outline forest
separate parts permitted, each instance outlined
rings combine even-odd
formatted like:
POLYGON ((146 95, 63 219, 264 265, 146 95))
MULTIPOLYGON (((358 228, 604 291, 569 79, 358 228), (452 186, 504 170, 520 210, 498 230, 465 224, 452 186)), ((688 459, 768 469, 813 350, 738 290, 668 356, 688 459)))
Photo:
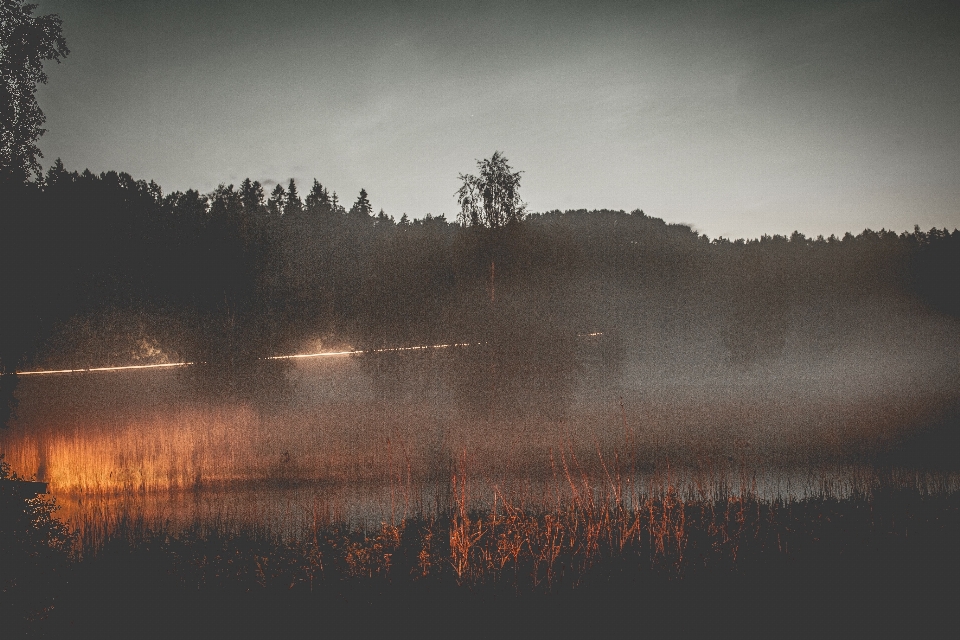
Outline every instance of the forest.
POLYGON ((59 160, 38 180, 5 186, 5 214, 0 219, 5 269, 0 354, 8 403, 18 369, 109 366, 180 361, 198 362, 192 373, 203 388, 214 393, 249 393, 282 383, 283 362, 264 358, 319 348, 365 351, 440 344, 472 344, 479 347, 455 372, 466 379, 494 375, 489 384, 460 386, 499 393, 560 384, 583 371, 589 355, 577 346, 577 336, 603 335, 602 359, 612 369, 625 357, 653 356, 666 341, 709 341, 724 364, 742 367, 780 357, 792 336, 809 352, 828 353, 855 339, 897 304, 929 316, 960 317, 960 230, 871 231, 842 237, 768 236, 747 240, 711 239, 686 225, 666 223, 641 211, 577 210, 522 214, 497 227, 429 214, 419 220, 376 213, 364 189, 349 208, 316 179, 303 199, 294 179, 265 195, 264 185, 250 179, 203 194, 195 191, 164 193, 159 185, 116 172, 68 172, 59 160), (492 374, 478 363, 499 362, 492 374))

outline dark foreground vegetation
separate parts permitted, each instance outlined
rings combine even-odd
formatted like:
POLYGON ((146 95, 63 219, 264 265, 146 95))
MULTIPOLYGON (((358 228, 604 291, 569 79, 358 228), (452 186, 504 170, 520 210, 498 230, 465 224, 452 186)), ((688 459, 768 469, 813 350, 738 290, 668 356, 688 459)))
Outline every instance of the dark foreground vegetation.
POLYGON ((669 481, 640 499, 625 501, 619 476, 607 488, 569 470, 564 476, 574 496, 552 509, 533 511, 520 507, 521 499, 499 495, 496 508, 482 512, 469 510, 463 472, 452 478, 450 506, 440 518, 418 517, 368 530, 320 521, 305 539, 288 539, 253 525, 238 528, 222 523, 198 524, 174 531, 162 523, 124 515, 85 535, 69 534, 51 518, 50 503, 4 497, 3 550, 12 561, 1 566, 5 626, 32 636, 105 637, 273 636, 286 630, 296 637, 407 632, 469 636, 544 634, 566 637, 616 630, 673 635, 701 632, 724 636, 758 633, 782 636, 930 634, 958 621, 954 601, 960 582, 960 494, 922 491, 882 480, 853 497, 763 501, 747 490, 735 493, 721 486, 701 487, 698 495, 681 497, 669 481))

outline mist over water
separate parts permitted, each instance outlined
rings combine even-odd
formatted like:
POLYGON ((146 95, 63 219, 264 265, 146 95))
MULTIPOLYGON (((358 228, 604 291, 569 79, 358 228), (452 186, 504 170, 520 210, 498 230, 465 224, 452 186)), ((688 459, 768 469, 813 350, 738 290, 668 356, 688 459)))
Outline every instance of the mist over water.
POLYGON ((8 461, 22 474, 47 481, 69 519, 130 509, 174 522, 216 519, 277 524, 288 532, 304 531, 315 519, 368 524, 443 511, 449 504, 449 478, 460 471, 470 478, 473 505, 488 508, 496 492, 514 492, 532 508, 549 506, 570 491, 569 474, 586 474, 600 492, 611 473, 627 479, 637 496, 670 483, 691 494, 706 487, 749 490, 767 499, 856 493, 876 482, 875 469, 893 462, 900 481, 929 490, 956 490, 956 466, 939 467, 921 458, 896 458, 897 451, 914 439, 956 424, 960 383, 958 321, 908 303, 880 299, 837 311, 832 325, 793 313, 779 354, 749 362, 732 360, 720 326, 701 320, 674 325, 641 307, 631 321, 644 331, 583 335, 554 343, 541 334, 525 345, 520 331, 508 335, 519 343, 506 350, 503 343, 298 360, 284 371, 285 382, 237 397, 197 392, 195 377, 186 370, 149 370, 25 377, 20 384, 18 418, 0 437, 8 461))

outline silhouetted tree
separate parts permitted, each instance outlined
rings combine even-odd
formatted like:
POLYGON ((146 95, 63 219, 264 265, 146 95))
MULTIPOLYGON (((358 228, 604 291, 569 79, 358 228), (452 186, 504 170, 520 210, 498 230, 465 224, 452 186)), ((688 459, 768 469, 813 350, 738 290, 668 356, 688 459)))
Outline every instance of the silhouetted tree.
POLYGON ((328 217, 332 211, 332 206, 330 200, 330 195, 318 180, 314 179, 310 192, 307 196, 305 201, 307 211, 314 216, 328 217))
POLYGON ((372 216, 372 206, 368 199, 368 195, 365 189, 361 189, 360 193, 356 201, 350 209, 350 215, 362 218, 368 218, 372 216))
POLYGON ((286 201, 283 209, 284 215, 297 215, 301 213, 303 209, 303 204, 299 196, 295 181, 292 177, 289 182, 286 194, 286 201))
POLYGON ((267 202, 267 208, 270 215, 275 218, 280 217, 284 212, 286 205, 286 193, 282 185, 277 184, 267 202))
POLYGON ((36 321, 35 310, 29 301, 36 298, 34 274, 19 272, 30 264, 22 253, 38 240, 40 227, 35 216, 39 193, 25 185, 32 174, 41 179, 39 160, 42 155, 36 143, 44 131, 45 117, 35 98, 37 85, 48 81, 43 69, 43 61, 52 60, 58 62, 69 53, 58 15, 32 16, 36 5, 26 4, 21 0, 3 0, 0 4, 0 204, 0 257, 4 262, 4 271, 0 277, 0 427, 6 427, 15 405, 14 390, 17 386, 16 369, 30 347, 36 321))
POLYGON ((50 59, 58 62, 69 53, 62 31, 60 18, 56 14, 37 17, 32 15, 36 5, 26 4, 21 0, 3 0, 0 6, 0 93, 0 181, 25 182, 31 174, 41 176, 38 158, 43 156, 36 144, 39 138, 46 131, 42 127, 45 117, 34 96, 39 83, 47 83, 47 77, 43 70, 43 62, 50 59))
POLYGON ((513 172, 504 155, 497 150, 490 159, 478 161, 479 176, 468 174, 460 174, 459 178, 463 184, 457 192, 458 204, 462 207, 457 221, 466 226, 482 226, 497 228, 512 222, 521 221, 525 213, 525 205, 519 197, 520 172, 513 172))
POLYGON ((71 179, 62 162, 61 158, 58 157, 53 164, 49 168, 46 174, 44 182, 47 188, 56 188, 58 184, 71 179))
POLYGON ((343 206, 339 203, 339 199, 338 195, 335 190, 331 195, 331 204, 332 212, 337 215, 344 214, 345 210, 343 206))
POLYGON ((262 186, 258 181, 252 181, 249 177, 241 184, 240 194, 242 203, 244 208, 249 214, 254 215, 260 214, 265 206, 264 199, 264 194, 262 186))

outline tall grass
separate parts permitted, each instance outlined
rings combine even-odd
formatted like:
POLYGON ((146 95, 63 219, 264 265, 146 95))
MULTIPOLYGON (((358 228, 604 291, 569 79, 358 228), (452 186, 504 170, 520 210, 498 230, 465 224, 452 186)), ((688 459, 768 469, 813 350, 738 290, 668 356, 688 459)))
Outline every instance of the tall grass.
MULTIPOLYGON (((123 523, 133 520, 152 530, 183 531, 197 525, 203 530, 239 531, 251 526, 263 527, 294 541, 306 539, 316 523, 372 530, 418 520, 448 523, 451 559, 459 579, 469 581, 477 572, 476 553, 485 556, 485 567, 516 565, 521 555, 518 540, 554 539, 526 543, 526 553, 536 546, 536 567, 553 567, 564 554, 592 558, 602 533, 609 546, 624 548, 640 528, 639 513, 657 554, 681 550, 689 504, 719 504, 732 496, 762 504, 793 503, 807 499, 862 499, 884 486, 899 486, 927 495, 960 490, 960 474, 899 469, 877 470, 869 466, 832 463, 816 465, 773 465, 756 454, 733 459, 705 450, 671 463, 650 466, 647 446, 622 415, 618 438, 576 439, 567 430, 551 445, 546 436, 497 438, 495 433, 443 424, 424 415, 419 429, 400 419, 368 425, 345 414, 316 415, 312 421, 277 418, 241 405, 227 407, 187 406, 153 415, 60 424, 8 434, 6 448, 11 465, 23 475, 43 477, 62 506, 61 517, 77 529, 86 549, 95 548, 123 523), (477 551, 503 534, 502 546, 477 551), (571 540, 590 541, 574 552, 571 540)), ((433 536, 433 549, 447 532, 433 536)))
POLYGON ((309 422, 277 419, 241 405, 228 407, 186 407, 146 416, 65 422, 31 428, 7 436, 5 445, 11 464, 25 475, 45 480, 56 494, 149 492, 179 490, 237 482, 280 482, 317 481, 358 483, 373 481, 382 482, 406 468, 422 472, 426 450, 422 446, 411 460, 412 448, 392 436, 389 429, 371 433, 362 428, 346 434, 345 429, 322 419, 309 422))
MULTIPOLYGON (((668 609, 678 616, 720 597, 738 617, 737 598, 724 596, 723 590, 751 589, 739 604, 757 602, 768 587, 802 597, 807 584, 836 598, 849 593, 920 593, 929 598, 934 577, 955 581, 960 564, 960 493, 955 475, 924 474, 905 470, 823 469, 807 474, 808 494, 762 496, 762 468, 705 457, 683 468, 670 464, 642 470, 628 449, 586 451, 570 442, 555 447, 539 465, 550 469, 544 477, 492 476, 483 456, 464 447, 429 473, 417 473, 401 442, 388 441, 377 459, 384 465, 368 476, 381 479, 370 483, 266 482, 253 489, 228 484, 184 490, 67 493, 67 517, 75 535, 74 562, 39 591, 49 629, 100 635, 120 617, 131 635, 143 630, 144 620, 177 620, 187 634, 201 619, 216 633, 232 619, 239 633, 251 633, 247 620, 274 630, 282 621, 356 625, 374 610, 386 628, 405 611, 419 612, 415 627, 450 604, 448 623, 463 624, 462 612, 526 610, 529 597, 567 607, 594 620, 614 601, 622 608, 644 603, 649 621, 668 609), (676 584, 692 585, 689 597, 670 600, 676 584), (257 613, 238 618, 247 606, 257 613), (366 514, 356 510, 366 500, 366 514)), ((22 614, 28 628, 37 629, 29 610, 22 614)))
POLYGON ((673 457, 678 477, 717 476, 737 486, 742 479, 736 468, 749 468, 761 496, 850 493, 863 481, 857 476, 871 473, 866 465, 861 472, 849 464, 782 460, 771 465, 771 457, 745 447, 733 458, 724 450, 704 445, 678 451, 655 440, 660 436, 628 424, 624 415, 623 427, 595 430, 593 422, 548 425, 522 422, 495 425, 452 419, 429 412, 395 411, 388 407, 363 413, 344 406, 324 407, 298 415, 269 414, 244 405, 185 405, 126 415, 86 416, 29 425, 0 435, 0 444, 10 463, 24 475, 47 481, 54 494, 160 492, 243 482, 361 484, 446 483, 459 451, 468 450, 475 477, 496 480, 508 476, 541 482, 554 476, 549 454, 561 442, 576 456, 580 466, 592 473, 609 473, 604 465, 616 456, 627 481, 640 472, 650 476, 666 457, 673 457))
POLYGON ((919 528, 955 525, 958 503, 957 479, 902 471, 851 469, 844 485, 821 476, 812 494, 769 498, 759 495, 757 475, 745 466, 733 470, 705 460, 697 469, 664 468, 645 475, 630 467, 620 451, 608 457, 598 450, 587 465, 573 447, 561 446, 553 451, 550 477, 536 483, 506 479, 499 483, 474 472, 469 451, 462 449, 443 488, 414 480, 402 463, 382 471, 389 481, 361 495, 355 488, 307 485, 273 486, 255 491, 233 487, 167 494, 133 493, 111 498, 88 493, 66 511, 77 534, 78 555, 92 557, 120 539, 132 546, 168 539, 193 539, 201 550, 209 540, 258 539, 261 545, 279 545, 305 562, 298 579, 314 581, 325 570, 328 577, 397 576, 407 579, 454 580, 458 585, 509 584, 524 588, 549 589, 556 583, 577 584, 596 567, 631 566, 681 574, 706 568, 733 567, 760 556, 780 555, 815 544, 824 521, 835 520, 830 533, 842 547, 883 536, 904 534, 925 517, 919 528), (363 498, 377 506, 358 516, 357 505, 363 498))

